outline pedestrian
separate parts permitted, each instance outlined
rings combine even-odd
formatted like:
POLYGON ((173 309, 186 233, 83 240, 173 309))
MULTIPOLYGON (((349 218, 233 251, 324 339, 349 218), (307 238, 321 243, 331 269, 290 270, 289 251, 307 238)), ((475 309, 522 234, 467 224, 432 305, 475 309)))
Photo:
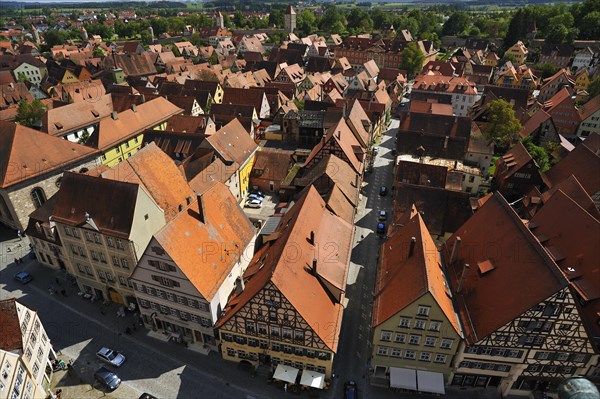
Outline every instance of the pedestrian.
POLYGON ((22 230, 18 230, 18 232, 17 232, 20 242, 22 239, 22 235, 23 235, 21 231, 22 230))

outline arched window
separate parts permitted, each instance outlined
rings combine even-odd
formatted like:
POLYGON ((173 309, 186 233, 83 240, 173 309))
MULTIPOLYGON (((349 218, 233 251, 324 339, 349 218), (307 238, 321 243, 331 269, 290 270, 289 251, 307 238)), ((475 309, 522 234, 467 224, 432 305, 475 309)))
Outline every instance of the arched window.
POLYGON ((37 187, 32 190, 31 195, 33 203, 36 208, 39 208, 44 204, 46 200, 46 196, 42 188, 38 187, 37 187))

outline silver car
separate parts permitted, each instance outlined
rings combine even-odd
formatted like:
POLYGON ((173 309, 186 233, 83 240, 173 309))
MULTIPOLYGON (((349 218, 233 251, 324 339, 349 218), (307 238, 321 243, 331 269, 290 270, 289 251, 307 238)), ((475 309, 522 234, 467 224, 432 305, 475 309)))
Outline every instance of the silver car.
POLYGON ((116 367, 119 367, 125 362, 126 358, 124 355, 109 348, 103 347, 96 354, 99 359, 116 367))

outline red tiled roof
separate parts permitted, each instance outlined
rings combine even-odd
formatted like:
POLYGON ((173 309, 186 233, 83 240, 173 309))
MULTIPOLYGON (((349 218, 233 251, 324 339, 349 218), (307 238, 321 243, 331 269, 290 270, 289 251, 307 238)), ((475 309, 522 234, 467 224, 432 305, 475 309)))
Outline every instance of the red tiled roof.
POLYGON ((0 121, 0 187, 4 188, 51 171, 67 169, 72 164, 98 153, 96 149, 91 148, 43 133, 12 122, 0 121))
POLYGON ((9 352, 18 351, 22 352, 24 348, 23 349, 22 333, 18 316, 16 300, 13 298, 10 299, 2 300, 0 302, 0 350, 9 352))
POLYGON ((375 297, 373 305, 373 326, 378 326, 427 293, 431 294, 456 332, 460 335, 460 326, 453 307, 452 300, 448 297, 441 265, 441 260, 436 246, 420 214, 417 212, 410 220, 386 241, 381 245, 380 256, 381 260, 375 287, 375 297), (415 238, 414 249, 411 255, 411 238, 415 238))
POLYGON ((241 167, 255 151, 258 147, 244 128, 237 118, 236 118, 220 129, 214 134, 205 138, 214 150, 226 161, 232 161, 238 163, 241 167))
POLYGON ((325 203, 316 190, 311 186, 299 200, 281 219, 277 233, 277 238, 268 242, 256 253, 244 275, 246 282, 244 291, 239 295, 234 295, 228 303, 225 314, 217 323, 216 328, 220 327, 233 316, 263 289, 272 284, 284 296, 330 350, 336 353, 341 324, 345 286, 353 241, 353 225, 332 214, 326 207, 325 203), (335 287, 334 291, 342 290, 340 296, 332 302, 329 286, 335 287), (292 244, 296 248, 298 256, 285 255, 292 244), (316 275, 312 271, 313 259, 317 259, 316 275), (336 252, 324 252, 332 250, 325 243, 334 244, 336 252), (314 236, 314 245, 308 242, 312 232, 314 236))
POLYGON ((495 193, 470 219, 466 221, 444 245, 443 250, 448 270, 448 275, 464 330, 467 344, 476 343, 536 305, 567 286, 567 282, 548 253, 521 220, 501 194, 495 193), (483 261, 490 261, 495 268, 482 275, 476 266, 483 261), (451 254, 458 237, 461 241, 455 262, 451 262, 451 254), (466 276, 459 292, 462 274, 466 276), (465 274, 465 264, 470 264, 470 268, 465 274))
POLYGON ((153 236, 156 240, 169 255, 194 286, 207 301, 211 301, 254 236, 254 228, 242 211, 229 190, 225 185, 219 182, 213 182, 210 187, 158 232, 153 236), (218 248, 217 252, 208 250, 212 244, 218 248))

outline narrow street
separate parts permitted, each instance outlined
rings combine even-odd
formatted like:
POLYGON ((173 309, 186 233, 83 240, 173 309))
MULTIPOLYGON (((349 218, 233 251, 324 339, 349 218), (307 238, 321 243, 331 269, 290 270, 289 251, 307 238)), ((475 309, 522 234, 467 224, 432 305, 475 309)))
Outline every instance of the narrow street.
POLYGON ((387 131, 382 136, 372 172, 365 175, 364 184, 365 197, 361 195, 361 201, 356 214, 355 223, 356 227, 354 245, 347 285, 346 297, 348 302, 344 315, 339 346, 340 350, 336 356, 334 366, 336 377, 334 384, 335 397, 343 397, 343 386, 345 381, 353 379, 357 383, 361 398, 377 398, 375 394, 370 395, 371 389, 368 385, 368 372, 371 349, 369 344, 371 340, 371 331, 370 327, 372 311, 373 296, 379 247, 381 240, 375 233, 378 210, 386 210, 391 216, 392 208, 392 165, 393 159, 391 152, 394 142, 393 134, 398 126, 398 120, 393 119, 387 131), (379 196, 379 189, 382 185, 388 187, 388 195, 384 197, 379 196))

